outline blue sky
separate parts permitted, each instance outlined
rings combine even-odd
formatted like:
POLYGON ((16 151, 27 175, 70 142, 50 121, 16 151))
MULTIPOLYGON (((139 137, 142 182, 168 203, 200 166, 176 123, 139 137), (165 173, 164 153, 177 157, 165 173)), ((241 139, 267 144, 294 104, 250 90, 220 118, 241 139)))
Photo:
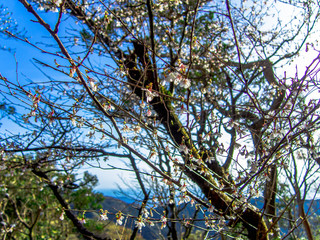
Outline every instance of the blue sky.
MULTIPOLYGON (((34 67, 31 62, 31 58, 43 58, 43 55, 32 47, 27 44, 17 40, 11 39, 1 39, 1 45, 7 48, 12 48, 15 52, 16 59, 19 59, 18 66, 17 70, 16 65, 15 58, 12 52, 1 51, 1 56, 0 58, 2 63, 0 66, 0 72, 5 73, 6 76, 11 78, 16 76, 16 69, 18 74, 30 72, 32 73, 32 77, 38 77, 42 76, 39 71, 35 71, 34 67)), ((37 41, 47 35, 46 31, 41 27, 37 23, 31 22, 31 14, 27 12, 20 2, 16 0, 6 1, 0 0, 0 4, 8 8, 8 12, 12 12, 12 18, 16 20, 18 24, 19 29, 22 30, 26 29, 28 30, 25 35, 32 41, 37 39, 37 41)), ((45 18, 49 21, 54 19, 53 14, 48 14, 45 18)))
MULTIPOLYGON (((0 50, 0 73, 5 77, 9 79, 16 79, 17 76, 22 81, 27 78, 34 80, 37 79, 43 79, 44 75, 33 65, 33 58, 39 59, 45 61, 49 59, 48 56, 42 53, 38 50, 24 42, 12 39, 1 39, 1 46, 14 49, 11 52, 0 50)), ((11 1, 0 0, 0 4, 8 8, 8 11, 12 12, 12 18, 16 20, 20 30, 26 29, 27 30, 25 34, 31 42, 36 43, 40 41, 47 43, 50 39, 46 30, 38 24, 31 21, 31 19, 34 19, 31 14, 26 11, 26 10, 18 0, 9 0, 11 1)), ((127 186, 121 181, 121 178, 127 179, 128 173, 115 170, 105 171, 107 170, 93 169, 90 167, 84 167, 83 170, 90 170, 90 172, 97 175, 99 179, 99 185, 96 189, 109 189, 116 188, 117 184, 123 187, 127 186)), ((51 12, 40 15, 47 21, 53 25, 56 20, 56 14, 51 12)), ((0 128, 1 133, 7 130, 12 131, 12 124, 8 121, 1 121, 2 125, 0 128)), ((119 165, 119 160, 111 159, 108 163, 115 165, 119 165), (113 164, 115 160, 118 164, 113 164)), ((63 27, 60 31, 63 32, 63 27)), ((1 96, 0 100, 2 100, 1 96)))
MULTIPOLYGON (((1 62, 0 67, 0 73, 9 79, 14 79, 17 77, 22 80, 26 78, 35 79, 39 79, 44 78, 43 74, 33 65, 32 60, 34 58, 46 61, 47 56, 34 48, 23 42, 11 39, 6 40, 1 40, 1 45, 15 49, 15 54, 1 50, 0 59, 1 62)), ((47 43, 50 39, 46 30, 38 24, 31 21, 31 19, 34 19, 31 14, 26 11, 26 10, 18 0, 0 0, 0 3, 6 7, 13 13, 12 17, 18 22, 20 30, 27 29, 26 35, 30 41, 34 41, 34 43, 41 41, 47 43)), ((87 168, 86 170, 90 169, 92 173, 97 174, 100 181, 99 189, 107 189, 114 188, 118 184, 123 187, 126 186, 122 182, 120 177, 128 179, 128 173, 114 170, 110 171, 98 170, 92 170, 92 168, 87 168)), ((299 67, 300 76, 304 71, 306 66, 313 60, 317 53, 315 52, 308 52, 302 51, 300 57, 295 60, 291 65, 286 66, 278 71, 278 74, 282 74, 285 70, 289 75, 294 76, 296 64, 299 67)), ((46 19, 50 24, 54 24, 56 20, 56 13, 43 13, 40 15, 46 19)), ((4 131, 9 126, 4 122, 0 131, 4 131)), ((110 164, 114 161, 120 161, 115 159, 111 159, 110 164)), ((61 29, 61 30, 63 34, 63 29, 61 29)))

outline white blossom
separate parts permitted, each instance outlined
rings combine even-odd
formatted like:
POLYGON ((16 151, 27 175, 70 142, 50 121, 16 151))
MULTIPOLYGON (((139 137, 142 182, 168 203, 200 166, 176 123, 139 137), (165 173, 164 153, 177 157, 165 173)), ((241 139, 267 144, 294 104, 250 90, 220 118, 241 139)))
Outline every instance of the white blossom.
POLYGON ((124 217, 122 216, 116 220, 116 225, 122 225, 123 223, 123 221, 124 217))
POLYGON ((189 150, 186 145, 182 144, 179 146, 179 152, 182 152, 187 155, 189 152, 189 150))
POLYGON ((132 128, 132 129, 136 134, 141 132, 141 128, 140 125, 137 125, 132 128))
POLYGON ((161 227, 161 229, 165 228, 167 224, 167 218, 164 216, 162 216, 160 220, 162 222, 161 227))
POLYGON ((107 215, 108 211, 106 210, 102 212, 101 213, 99 216, 99 220, 104 221, 108 220, 108 216, 107 215))
POLYGON ((147 102, 151 102, 153 99, 155 97, 160 96, 155 92, 150 91, 152 90, 146 89, 142 89, 145 91, 146 95, 146 100, 147 102))
POLYGON ((207 161, 210 165, 213 161, 214 163, 215 158, 214 160, 214 157, 209 157, 206 159, 206 163, 207 161))
POLYGON ((142 104, 141 102, 140 106, 142 109, 146 107, 146 105, 144 101, 142 101, 142 104))
POLYGON ((75 118, 71 118, 71 122, 73 126, 76 126, 76 122, 75 118))
POLYGON ((114 106, 109 103, 110 104, 105 105, 104 108, 105 111, 110 111, 115 109, 114 106))
POLYGON ((183 78, 180 82, 180 86, 186 89, 190 87, 191 85, 191 83, 189 79, 185 78, 183 78))
POLYGON ((86 222, 85 218, 81 218, 79 221, 81 222, 79 223, 85 224, 86 222))
POLYGON ((95 80, 89 77, 88 79, 90 86, 93 92, 94 90, 94 92, 97 91, 97 86, 95 80))
POLYGON ((208 212, 212 212, 211 213, 215 210, 214 209, 213 205, 210 205, 209 209, 208 207, 208 212))
POLYGON ((139 219, 135 221, 135 227, 137 227, 140 232, 143 226, 144 228, 145 226, 145 224, 142 219, 139 219))
POLYGON ((182 192, 186 192, 187 191, 186 184, 185 182, 180 188, 181 193, 182 192))
POLYGON ((178 79, 178 73, 176 72, 170 72, 166 79, 166 81, 171 82, 176 82, 176 79, 178 79))
POLYGON ((70 68, 70 71, 69 76, 72 78, 74 75, 76 71, 76 66, 75 68, 74 66, 70 68))
POLYGON ((59 218, 62 222, 64 219, 64 212, 62 212, 59 218))
POLYGON ((120 210, 116 215, 116 225, 122 225, 123 223, 123 222, 124 216, 123 218, 122 213, 120 210))
POLYGON ((145 208, 143 208, 142 211, 143 216, 146 218, 148 218, 149 214, 150 214, 148 210, 145 208))
POLYGON ((188 195, 184 194, 183 194, 180 199, 178 203, 178 205, 182 204, 183 203, 188 203, 190 201, 190 197, 188 195))

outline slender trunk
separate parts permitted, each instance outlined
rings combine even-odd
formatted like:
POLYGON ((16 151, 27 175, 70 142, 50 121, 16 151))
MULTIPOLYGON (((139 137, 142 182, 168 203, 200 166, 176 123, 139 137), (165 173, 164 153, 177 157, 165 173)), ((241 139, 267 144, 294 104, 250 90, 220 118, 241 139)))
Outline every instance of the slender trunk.
MULTIPOLYGON (((124 57, 124 65, 128 71, 128 83, 131 84, 133 92, 141 99, 145 99, 145 91, 141 89, 151 85, 155 91, 158 87, 157 77, 153 69, 151 60, 148 56, 145 45, 137 41, 133 41, 134 49, 133 54, 127 55, 118 48, 114 53, 117 58, 122 60, 124 57), (137 61, 144 67, 140 71, 137 61)), ((196 149, 185 128, 180 121, 173 108, 170 100, 163 96, 154 97, 150 102, 160 121, 173 141, 176 145, 185 144, 186 146, 194 156, 200 159, 199 151, 196 149)), ((212 189, 212 185, 217 185, 213 177, 211 176, 200 176, 192 172, 185 170, 189 178, 202 189, 203 192, 207 199, 218 209, 222 211, 227 215, 234 215, 234 213, 231 206, 233 201, 227 195, 227 194, 219 190, 212 189)), ((239 218, 238 220, 243 222, 244 226, 248 229, 249 239, 257 240, 255 239, 263 240, 268 239, 267 231, 267 227, 259 211, 253 207, 249 205, 246 209, 238 214, 239 218)), ((79 19, 85 19, 86 15, 81 8, 78 8, 74 2, 67 0, 65 5, 71 10, 71 14, 79 19)), ((112 41, 108 36, 102 35, 98 37, 109 47, 114 43, 112 41)), ((94 22, 90 20, 86 20, 88 27, 94 32, 96 32, 94 22)), ((215 169, 210 169, 215 172, 223 170, 223 167, 219 166, 215 169)), ((224 175, 218 174, 223 180, 224 175)), ((266 77, 269 82, 270 78, 266 77)), ((238 205, 242 204, 240 201, 238 205)))
MULTIPOLYGON (((170 204, 169 203, 169 207, 171 214, 170 218, 173 219, 173 220, 170 224, 169 228, 168 237, 169 240, 178 240, 178 236, 176 226, 176 222, 174 220, 177 219, 177 213, 176 204, 174 203, 170 204)), ((174 189, 170 189, 171 194, 170 198, 174 199, 174 189)))
POLYGON ((300 194, 299 193, 297 197, 300 218, 302 219, 302 223, 306 232, 308 240, 312 240, 314 239, 313 236, 309 221, 305 213, 304 205, 304 201, 300 198, 300 194))
POLYGON ((275 164, 271 166, 270 176, 270 180, 266 182, 264 193, 264 207, 267 218, 272 220, 272 223, 267 223, 269 229, 272 225, 273 227, 273 233, 274 233, 273 237, 275 238, 279 236, 279 232, 274 229, 277 229, 278 224, 273 224, 276 220, 277 222, 276 209, 276 204, 277 184, 277 180, 278 176, 277 172, 277 168, 276 164, 275 164))
MULTIPOLYGON (((140 209, 139 208, 138 218, 142 213, 143 208, 145 208, 148 200, 149 198, 149 196, 147 195, 145 196, 140 209)), ((136 227, 133 230, 133 231, 130 237, 130 240, 134 240, 135 239, 139 229, 140 228, 136 227)))
MULTIPOLYGON (((288 208, 288 221, 289 225, 288 223, 289 228, 288 230, 293 228, 294 227, 292 222, 294 222, 294 213, 293 215, 290 208, 288 208)), ((292 239, 296 240, 296 237, 293 231, 291 234, 290 233, 292 239)))
POLYGON ((190 224, 185 227, 185 231, 183 235, 183 238, 181 239, 187 239, 190 235, 192 231, 193 227, 195 221, 194 221, 197 217, 198 212, 199 214, 200 208, 196 208, 196 209, 193 216, 192 220, 190 220, 190 224))
MULTIPOLYGON (((164 126, 170 136, 177 146, 184 144, 196 158, 200 158, 199 153, 175 112, 169 99, 158 97, 154 97, 150 103, 161 120, 162 125, 164 126)), ((151 61, 146 54, 145 48, 138 43, 134 42, 135 51, 131 58, 129 57, 125 63, 126 67, 129 69, 128 80, 134 86, 133 90, 138 97, 143 98, 144 93, 140 87, 156 84, 152 71, 148 65, 151 61), (136 56, 138 58, 141 64, 147 64, 145 73, 137 70, 137 64, 135 60, 136 56)), ((185 174, 195 183, 200 187, 207 198, 215 207, 223 212, 227 215, 234 215, 234 213, 231 206, 233 201, 223 192, 215 189, 211 186, 218 185, 212 176, 201 176, 185 167, 185 174)), ((249 239, 256 240, 256 239, 263 240, 268 239, 267 228, 262 216, 254 207, 250 206, 243 211, 241 211, 239 219, 244 225, 248 231, 249 239)), ((224 175, 223 167, 218 165, 211 169, 213 171, 223 179, 224 175)), ((185 161, 188 162, 187 156, 185 161)))
POLYGON ((37 176, 43 179, 47 184, 60 204, 62 208, 63 208, 68 219, 72 221, 73 225, 77 228, 78 232, 81 233, 84 238, 90 240, 94 240, 92 239, 99 240, 105 240, 108 238, 98 236, 92 232, 90 231, 85 227, 83 225, 78 219, 76 215, 72 212, 72 210, 69 206, 69 205, 60 193, 59 190, 58 186, 54 185, 49 178, 45 173, 38 170, 33 169, 32 172, 37 176))

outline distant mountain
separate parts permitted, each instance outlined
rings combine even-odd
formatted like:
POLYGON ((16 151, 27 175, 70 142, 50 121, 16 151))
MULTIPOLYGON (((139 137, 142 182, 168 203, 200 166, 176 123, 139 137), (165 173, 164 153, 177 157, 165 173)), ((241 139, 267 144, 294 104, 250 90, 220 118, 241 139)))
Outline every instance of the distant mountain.
MULTIPOLYGON (((312 212, 316 214, 316 215, 320 215, 320 199, 317 199, 313 200, 305 200, 304 205, 304 206, 306 213, 310 207, 311 206, 312 212), (312 204, 312 206, 310 205, 312 204)), ((256 199, 251 199, 250 203, 260 209, 262 209, 264 205, 264 199, 262 198, 254 198, 256 199)), ((278 203, 279 203, 278 199, 277 202, 278 203)))
MULTIPOLYGON (((105 195, 105 200, 101 203, 104 210, 108 210, 112 214, 108 214, 109 219, 116 223, 115 214, 119 211, 127 215, 131 215, 132 216, 137 217, 139 212, 140 204, 135 203, 133 199, 128 197, 122 197, 117 194, 117 191, 109 190, 98 190, 105 195)), ((142 228, 142 232, 140 233, 144 239, 149 240, 161 239, 160 234, 167 236, 168 231, 168 227, 160 229, 160 222, 151 227, 146 224, 146 226, 142 228)), ((179 214, 179 218, 193 218, 195 210, 195 207, 193 207, 189 204, 182 204, 178 207, 182 209, 179 214)), ((160 219, 164 209, 158 206, 153 213, 153 219, 160 219)), ((135 227, 135 223, 133 218, 128 218, 126 223, 126 227, 133 229, 135 227)), ((181 234, 182 227, 180 223, 176 223, 178 231, 178 234, 181 234)), ((197 225, 204 227, 204 223, 199 223, 198 221, 197 225)), ((198 218, 203 218, 203 214, 198 214, 198 218)))
MULTIPOLYGON (((113 197, 117 199, 119 199, 127 203, 133 203, 134 201, 135 200, 131 198, 126 196, 123 194, 119 194, 119 190, 115 189, 98 189, 97 192, 99 192, 103 194, 105 196, 113 197)), ((130 196, 129 192, 127 195, 130 196)), ((125 191, 124 191, 125 193, 127 192, 125 191)))
MULTIPOLYGON (((112 215, 108 215, 110 220, 116 222, 115 215, 119 210, 125 214, 136 217, 138 214, 140 204, 134 203, 134 200, 128 197, 121 197, 117 196, 116 191, 107 190, 101 192, 106 195, 108 194, 112 196, 105 196, 105 199, 102 204, 104 209, 114 214, 112 215)), ((166 236, 168 231, 167 227, 161 230, 160 229, 160 223, 155 226, 151 227, 146 225, 146 227, 143 227, 141 234, 145 240, 149 240, 160 239, 160 234, 166 236)), ((191 204, 181 205, 180 204, 179 208, 183 208, 179 214, 179 218, 193 218, 195 211, 195 207, 192 207, 191 204)), ((305 209, 307 212, 312 202, 312 212, 319 216, 320 214, 320 199, 312 201, 310 200, 305 200, 305 209)), ((253 205, 262 210, 264 203, 263 198, 257 198, 250 201, 253 205)), ((133 229, 135 225, 134 218, 127 218, 126 227, 133 229)), ((153 218, 158 219, 161 217, 157 212, 161 214, 163 213, 163 208, 159 207, 154 212, 153 218)), ((183 228, 180 223, 177 223, 177 228, 180 235, 183 228)), ((195 222, 194 224, 205 228, 203 220, 199 222, 195 222)), ((203 213, 199 213, 196 218, 203 219, 204 217, 203 213)), ((281 228, 281 232, 284 233, 290 231, 287 229, 281 228)))
MULTIPOLYGON (((139 206, 133 203, 128 203, 122 200, 113 197, 107 196, 106 196, 104 201, 101 203, 104 210, 108 210, 108 211, 113 214, 108 214, 109 219, 114 222, 116 222, 116 218, 115 214, 119 211, 120 211, 126 215, 129 215, 134 217, 138 216, 139 209, 139 206)), ((148 240, 157 239, 158 234, 155 227, 150 227, 146 225, 146 227, 143 227, 141 233, 140 233, 144 239, 148 240)), ((125 227, 129 228, 134 229, 135 225, 134 218, 132 218, 128 217, 127 219, 123 221, 125 223, 125 227)))

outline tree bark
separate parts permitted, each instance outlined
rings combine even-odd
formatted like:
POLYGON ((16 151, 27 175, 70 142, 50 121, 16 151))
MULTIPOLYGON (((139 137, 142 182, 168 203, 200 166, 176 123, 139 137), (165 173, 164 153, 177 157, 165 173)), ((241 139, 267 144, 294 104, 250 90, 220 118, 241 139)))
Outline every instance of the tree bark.
POLYGON ((46 182, 63 209, 64 209, 67 218, 71 220, 73 224, 82 235, 85 239, 91 240, 95 239, 96 240, 107 240, 108 238, 101 237, 97 235, 90 231, 85 227, 83 225, 73 213, 68 204, 64 199, 60 193, 59 194, 58 186, 54 185, 49 178, 45 173, 38 170, 33 169, 32 172, 37 176, 41 178, 46 182))
MULTIPOLYGON (((267 231, 268 229, 264 220, 258 209, 255 209, 252 205, 233 200, 223 192, 217 189, 217 184, 212 176, 201 176, 185 168, 185 174, 202 189, 202 191, 215 208, 227 215, 231 215, 235 214, 247 229, 249 239, 256 240, 267 240, 268 236, 267 231), (248 206, 242 212, 238 213, 234 212, 231 205, 234 201, 238 206, 244 205, 248 206)), ((160 121, 167 131, 168 134, 178 147, 181 144, 185 144, 193 155, 194 156, 200 158, 200 155, 179 119, 175 113, 169 98, 158 96, 160 97, 154 97, 150 103, 157 114, 160 121)), ((149 63, 151 62, 146 54, 145 49, 140 43, 136 42, 134 44, 135 49, 133 54, 128 59, 126 62, 126 66, 129 71, 128 80, 131 84, 133 92, 142 99, 143 97, 143 91, 141 88, 150 84, 156 84, 151 68, 151 65, 146 65, 144 70, 139 71, 137 66, 136 59, 141 63, 149 63)), ((220 176, 224 172, 221 166, 217 165, 213 170, 220 176)))

